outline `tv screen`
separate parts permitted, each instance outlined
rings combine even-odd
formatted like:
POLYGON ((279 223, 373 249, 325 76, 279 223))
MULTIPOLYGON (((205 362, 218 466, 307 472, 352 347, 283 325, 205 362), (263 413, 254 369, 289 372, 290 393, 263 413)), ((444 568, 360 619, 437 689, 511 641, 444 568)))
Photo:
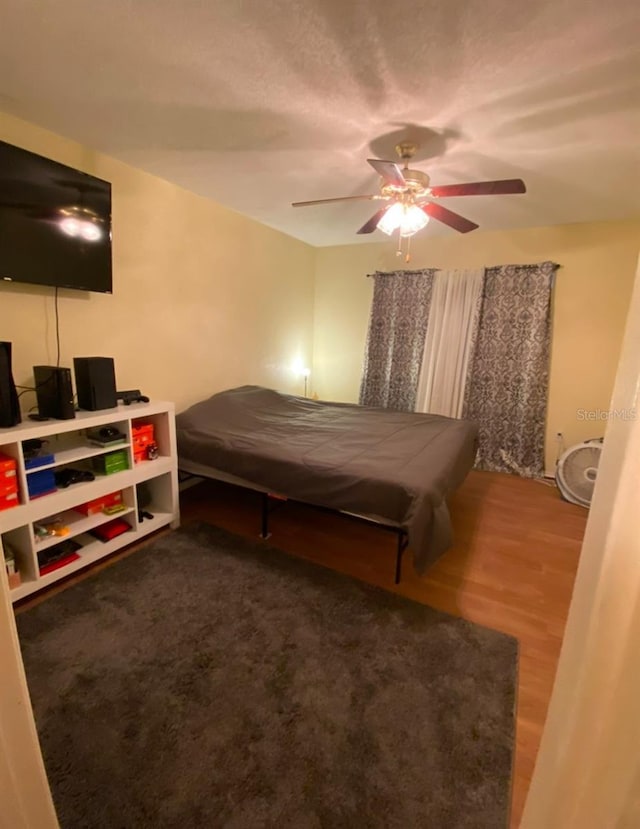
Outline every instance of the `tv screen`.
POLYGON ((18 282, 108 293, 112 292, 111 230, 111 187, 110 183, 4 142, 0 142, 0 279, 18 282))

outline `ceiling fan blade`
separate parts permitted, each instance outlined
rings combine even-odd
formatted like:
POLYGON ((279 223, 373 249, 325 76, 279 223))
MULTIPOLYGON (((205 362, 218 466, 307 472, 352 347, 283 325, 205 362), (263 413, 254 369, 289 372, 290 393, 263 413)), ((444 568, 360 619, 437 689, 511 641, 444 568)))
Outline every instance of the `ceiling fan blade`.
POLYGON ((330 203, 355 200, 371 200, 386 199, 387 197, 376 194, 371 195, 360 195, 322 199, 305 201, 292 203, 293 207, 330 203))
POLYGON ((376 228, 378 223, 382 217, 391 205, 386 205, 375 213, 357 232, 359 234, 368 234, 373 232, 376 228))
POLYGON ((367 161, 378 173, 382 177, 386 184, 388 184, 400 187, 405 187, 406 183, 400 167, 395 162, 376 159, 367 159, 367 161))
POLYGON ((419 206, 429 216, 445 224, 462 233, 466 233, 476 229, 478 225, 463 217, 445 208, 439 204, 430 202, 419 206))
POLYGON ((480 182, 475 182, 438 186, 430 188, 430 195, 436 197, 443 197, 473 195, 488 195, 511 194, 526 193, 526 188, 524 182, 520 179, 512 179, 508 180, 503 180, 480 182))

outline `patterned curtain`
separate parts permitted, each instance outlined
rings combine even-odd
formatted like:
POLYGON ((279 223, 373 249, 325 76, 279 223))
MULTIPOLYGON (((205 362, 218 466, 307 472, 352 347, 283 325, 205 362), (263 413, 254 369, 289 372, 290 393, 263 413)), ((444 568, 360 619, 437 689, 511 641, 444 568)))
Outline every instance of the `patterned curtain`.
POLYGON ((414 411, 416 394, 429 315, 429 309, 434 269, 414 271, 377 272, 373 275, 374 289, 359 402, 364 405, 408 411, 414 411))
POLYGON ((544 438, 548 383, 551 324, 550 303, 553 278, 558 265, 550 262, 532 265, 510 265, 486 269, 483 298, 475 353, 469 369, 463 416, 480 424, 479 446, 476 468, 496 471, 513 472, 530 478, 544 475, 544 438))

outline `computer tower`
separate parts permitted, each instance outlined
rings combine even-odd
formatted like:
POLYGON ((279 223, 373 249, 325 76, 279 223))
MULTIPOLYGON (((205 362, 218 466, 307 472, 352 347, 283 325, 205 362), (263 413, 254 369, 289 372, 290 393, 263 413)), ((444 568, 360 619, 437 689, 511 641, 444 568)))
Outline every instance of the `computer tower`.
POLYGON ((0 428, 7 428, 13 427, 21 422, 21 416, 15 384, 13 379, 11 358, 12 346, 11 342, 0 342, 0 428))
POLYGON ((70 368, 51 366, 33 366, 38 410, 41 416, 62 420, 75 418, 74 399, 71 372, 70 368))
POLYGON ((73 359, 77 395, 79 408, 91 411, 117 407, 116 386, 114 364, 113 358, 103 357, 78 357, 73 359))

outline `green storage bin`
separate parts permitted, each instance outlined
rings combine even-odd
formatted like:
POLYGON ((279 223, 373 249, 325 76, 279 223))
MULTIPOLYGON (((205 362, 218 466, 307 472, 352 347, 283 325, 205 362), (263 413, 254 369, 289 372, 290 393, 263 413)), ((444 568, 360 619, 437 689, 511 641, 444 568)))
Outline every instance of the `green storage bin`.
POLYGON ((122 449, 99 456, 93 458, 93 469, 99 474, 111 474, 129 469, 128 455, 126 450, 122 449))

